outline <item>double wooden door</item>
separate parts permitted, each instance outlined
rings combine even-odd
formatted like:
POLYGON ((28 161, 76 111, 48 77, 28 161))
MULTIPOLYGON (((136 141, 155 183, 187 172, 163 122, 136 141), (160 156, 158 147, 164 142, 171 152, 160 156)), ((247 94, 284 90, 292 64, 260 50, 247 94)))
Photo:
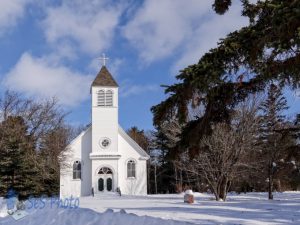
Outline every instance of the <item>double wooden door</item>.
POLYGON ((108 192, 112 191, 113 187, 113 183, 112 174, 104 174, 100 175, 100 176, 98 180, 98 191, 103 192, 108 192))

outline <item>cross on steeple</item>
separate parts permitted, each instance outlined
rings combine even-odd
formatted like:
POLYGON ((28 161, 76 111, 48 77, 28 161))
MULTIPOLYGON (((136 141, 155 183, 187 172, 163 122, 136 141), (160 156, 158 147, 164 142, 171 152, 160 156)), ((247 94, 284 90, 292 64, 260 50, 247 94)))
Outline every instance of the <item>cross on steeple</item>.
POLYGON ((105 66, 106 64, 106 62, 109 58, 105 56, 105 52, 104 54, 103 52, 102 57, 98 58, 102 61, 102 66, 105 66))

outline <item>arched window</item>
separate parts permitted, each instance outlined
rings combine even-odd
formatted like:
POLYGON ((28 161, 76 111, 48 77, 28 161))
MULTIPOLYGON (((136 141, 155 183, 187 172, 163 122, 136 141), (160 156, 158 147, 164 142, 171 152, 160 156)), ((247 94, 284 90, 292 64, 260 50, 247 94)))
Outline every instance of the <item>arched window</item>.
POLYGON ((135 161, 131 160, 130 159, 127 163, 127 177, 130 178, 134 178, 136 177, 136 173, 135 169, 136 171, 135 161))
POLYGON ((81 165, 80 161, 75 161, 73 164, 73 179, 81 179, 81 165))
POLYGON ((100 106, 105 106, 105 92, 103 90, 99 90, 97 94, 97 105, 100 106))
POLYGON ((113 92, 111 90, 107 90, 109 91, 106 91, 106 106, 113 106, 113 92))
POLYGON ((98 174, 113 174, 111 169, 107 167, 103 167, 99 170, 98 174))

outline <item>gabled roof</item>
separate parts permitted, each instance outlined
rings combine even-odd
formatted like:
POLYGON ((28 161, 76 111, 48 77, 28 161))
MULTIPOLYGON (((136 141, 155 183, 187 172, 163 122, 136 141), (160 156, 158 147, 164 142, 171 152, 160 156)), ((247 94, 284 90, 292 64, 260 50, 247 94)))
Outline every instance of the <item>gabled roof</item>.
POLYGON ((103 86, 114 87, 118 87, 118 85, 117 83, 112 76, 108 70, 105 66, 102 66, 102 67, 92 84, 91 86, 103 86))
POLYGON ((141 158, 139 159, 143 159, 147 160, 151 157, 146 153, 146 151, 139 146, 123 129, 119 124, 119 134, 126 140, 128 144, 130 144, 132 148, 136 150, 141 156, 141 158))
MULTIPOLYGON (((140 147, 124 130, 119 124, 118 131, 118 132, 133 149, 137 151, 140 155, 141 156, 140 159, 147 160, 150 158, 150 157, 145 150, 140 147)), ((92 129, 92 125, 90 125, 86 128, 87 129, 83 131, 72 141, 71 142, 67 147, 67 148, 71 146, 71 145, 85 134, 91 129, 92 129)))
POLYGON ((91 124, 90 124, 88 125, 87 125, 85 130, 84 130, 76 137, 65 147, 68 148, 73 144, 80 138, 84 135, 92 128, 91 124))

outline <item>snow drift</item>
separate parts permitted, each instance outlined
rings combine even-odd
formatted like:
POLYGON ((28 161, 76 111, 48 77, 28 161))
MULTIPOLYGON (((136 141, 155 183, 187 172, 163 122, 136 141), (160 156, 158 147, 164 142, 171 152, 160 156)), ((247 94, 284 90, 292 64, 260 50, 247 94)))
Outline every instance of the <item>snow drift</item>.
MULTIPOLYGON (((14 220, 11 216, 7 216, 3 218, 0 218, 0 224, 3 225, 9 224, 10 225, 38 225, 42 224, 47 225, 109 225, 153 225, 157 224, 162 225, 188 225, 192 223, 169 220, 164 220, 160 218, 156 218, 147 216, 138 216, 132 213, 128 214, 125 210, 121 210, 117 212, 115 212, 111 209, 106 210, 105 212, 101 213, 96 212, 90 209, 79 208, 77 209, 70 209, 52 208, 48 207, 40 210, 36 209, 27 212, 30 214, 18 221, 14 220)), ((3 210, 2 211, 2 215, 4 215, 3 210)))

